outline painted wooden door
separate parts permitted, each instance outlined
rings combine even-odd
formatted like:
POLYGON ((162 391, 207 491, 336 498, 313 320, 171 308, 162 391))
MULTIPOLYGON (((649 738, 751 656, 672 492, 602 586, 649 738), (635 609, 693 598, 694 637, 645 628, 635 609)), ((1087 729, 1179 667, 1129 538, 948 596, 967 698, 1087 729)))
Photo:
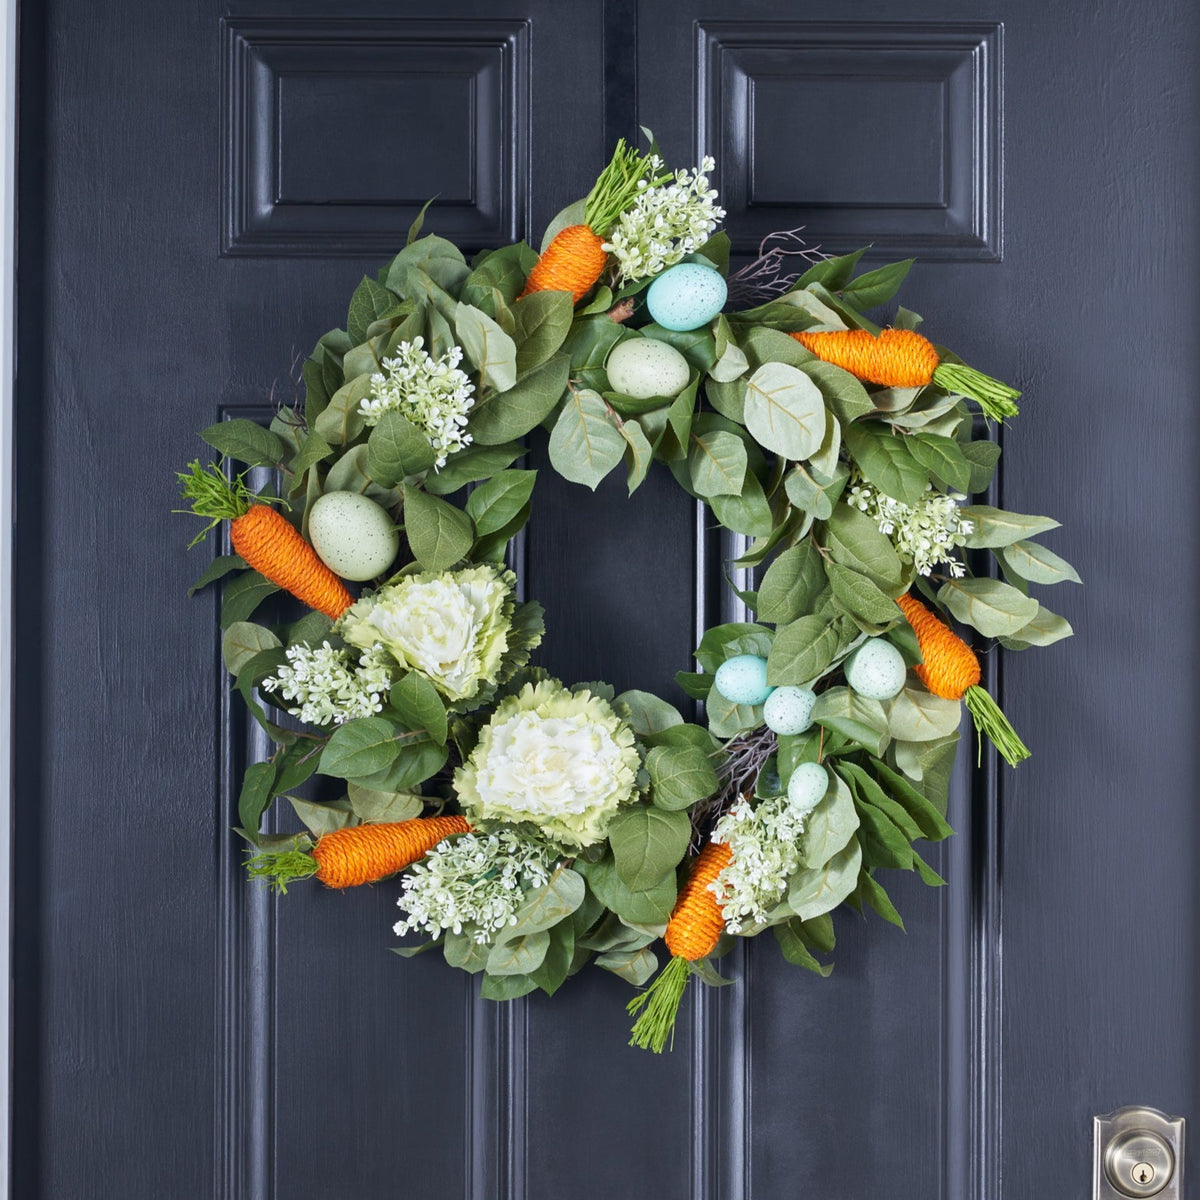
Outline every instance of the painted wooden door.
MULTIPOLYGON (((25 0, 22 11, 16 570, 14 1197, 263 1200, 644 1198, 648 1200, 924 1200, 1086 1195, 1092 1115, 1134 1100, 1197 1114, 1194 584, 1196 310, 1197 12, 1182 0, 922 0, 901 10, 883 0, 770 5, 761 0, 443 0, 439 3, 25 0), (1006 432, 998 491, 1007 507, 1061 517, 1057 548, 1079 566, 1088 586, 1058 601, 1080 636, 1049 651, 988 657, 989 678, 1035 753, 1018 771, 959 772, 940 894, 894 884, 910 932, 841 914, 836 972, 828 982, 795 971, 764 943, 728 959, 739 986, 695 993, 673 1054, 660 1059, 626 1048, 625 985, 589 971, 558 995, 493 1006, 431 957, 405 962, 388 953, 394 889, 345 896, 298 888, 278 902, 241 879, 231 788, 257 746, 221 677, 212 598, 185 598, 202 564, 174 507, 172 471, 200 450, 192 431, 228 414, 266 417, 291 390, 295 358, 343 317, 344 297, 396 247, 424 198, 439 193, 429 226, 470 249, 538 236, 553 212, 585 191, 613 140, 650 125, 675 161, 713 153, 737 253, 748 256, 770 230, 798 226, 829 251, 874 243, 878 257, 918 256, 905 297, 957 351, 1027 390, 1024 415, 1006 432)), ((545 472, 519 560, 528 588, 549 610, 543 663, 559 675, 671 692, 700 628, 734 609, 704 520, 664 473, 629 502, 615 480, 593 496, 545 472)))

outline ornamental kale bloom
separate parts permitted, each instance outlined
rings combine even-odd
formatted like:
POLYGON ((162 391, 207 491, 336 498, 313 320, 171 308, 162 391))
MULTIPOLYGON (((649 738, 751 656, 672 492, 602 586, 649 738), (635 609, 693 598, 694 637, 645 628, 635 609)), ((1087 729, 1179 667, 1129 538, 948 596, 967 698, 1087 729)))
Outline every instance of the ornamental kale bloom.
POLYGON ((580 848, 601 841, 619 807, 633 799, 640 762, 632 730, 604 700, 586 691, 570 692, 557 680, 544 680, 501 702, 488 724, 481 729, 478 743, 467 762, 455 772, 455 787, 465 815, 474 823, 504 822, 536 824, 547 838, 567 848, 580 848))
POLYGON ((754 808, 744 797, 715 825, 711 840, 728 844, 732 853, 731 860, 709 887, 720 905, 726 928, 732 934, 740 933, 747 922, 761 924, 767 922, 769 910, 785 895, 789 879, 800 867, 800 842, 808 812, 795 805, 785 796, 760 801, 754 808))
POLYGON ((472 436, 463 432, 468 412, 474 404, 474 387, 465 373, 457 368, 463 357, 462 349, 456 346, 436 360, 424 350, 424 339, 418 335, 412 342, 400 342, 395 357, 382 360, 386 372, 372 375, 370 395, 361 402, 359 410, 369 425, 375 426, 386 412, 397 411, 427 436, 437 455, 436 468, 444 467, 448 455, 471 444, 472 436))
POLYGON ((422 672, 451 703, 469 699, 498 678, 509 641, 513 609, 512 596, 516 576, 494 565, 479 565, 456 571, 405 575, 354 604, 342 618, 337 630, 349 644, 362 647, 380 646, 401 667, 422 672))
POLYGON ((945 565, 953 578, 964 575, 963 565, 952 556, 955 549, 966 545, 967 538, 974 530, 974 523, 960 516, 957 502, 967 498, 959 493, 945 494, 935 491, 930 483, 917 506, 911 507, 883 493, 856 474, 846 499, 847 503, 873 518, 881 532, 890 537, 900 557, 914 564, 919 574, 928 576, 934 566, 945 565))
MULTIPOLYGON (((616 227, 602 248, 617 259, 623 281, 632 281, 652 276, 677 263, 705 242, 726 212, 715 204, 718 192, 709 188, 707 173, 714 169, 715 161, 705 156, 698 171, 677 170, 673 182, 665 186, 650 186, 645 180, 633 204, 621 214, 616 227)), ((663 165, 659 158, 651 157, 647 171, 653 178, 663 165)))
POLYGON ((441 842, 403 875, 398 905, 408 915, 393 927, 400 936, 419 929, 436 938, 447 929, 459 934, 468 928, 475 942, 486 945, 503 928, 514 923, 526 890, 545 885, 559 853, 555 849, 507 828, 488 835, 470 833, 441 842))
POLYGON ((369 716, 382 710, 381 697, 387 694, 393 682, 392 672, 378 645, 369 646, 361 656, 344 649, 333 649, 327 640, 320 648, 298 645, 287 647, 288 664, 279 667, 275 676, 263 680, 261 687, 268 693, 279 691, 284 699, 297 701, 286 710, 301 720, 314 725, 340 724, 355 718, 369 716))

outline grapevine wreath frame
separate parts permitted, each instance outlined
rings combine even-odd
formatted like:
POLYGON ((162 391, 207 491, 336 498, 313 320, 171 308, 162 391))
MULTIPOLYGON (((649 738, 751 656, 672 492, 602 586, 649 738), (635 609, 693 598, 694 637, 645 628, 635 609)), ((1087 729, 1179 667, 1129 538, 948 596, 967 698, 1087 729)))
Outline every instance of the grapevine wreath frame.
POLYGON ((482 995, 502 1001, 539 989, 551 994, 590 961, 642 989, 630 1001, 636 1045, 662 1051, 689 978, 726 984, 712 964, 738 938, 772 930, 786 960, 827 976, 835 910, 844 903, 902 926, 879 872, 899 868, 941 885, 915 844, 948 837, 947 791, 963 706, 1013 765, 1029 753, 980 683, 979 662, 950 619, 1017 651, 1069 636, 1070 625, 1030 595, 1030 585, 1079 580, 1068 563, 1033 539, 1057 522, 962 501, 988 488, 1000 451, 983 427, 1016 415, 1016 390, 980 374, 916 332, 920 317, 900 307, 883 330, 865 315, 890 303, 912 260, 857 273, 862 252, 826 258, 787 234, 734 275, 706 159, 695 171, 666 171, 655 146, 642 153, 620 142, 590 195, 555 218, 538 253, 522 242, 466 259, 417 220, 397 257, 353 292, 345 327, 324 335, 303 367, 304 401, 263 425, 237 418, 204 429, 202 439, 243 471, 195 462, 178 477, 192 509, 214 525, 229 520, 234 553, 217 556, 195 588, 222 581, 222 653, 237 690, 275 748, 246 770, 237 805, 249 872, 281 890, 308 875, 339 888, 398 876, 399 932, 427 935, 404 956, 439 947, 449 965, 482 975, 482 995), (556 681, 530 661, 544 631, 540 606, 519 599, 505 552, 530 515, 536 472, 518 465, 539 426, 549 430, 549 464, 564 477, 592 488, 623 463, 631 496, 656 461, 749 546, 735 565, 755 569, 758 587, 740 595, 757 619, 707 629, 679 686, 704 707, 700 724, 652 693, 556 681), (283 588, 312 609, 267 624, 253 619, 266 597, 283 588), (306 832, 264 833, 264 816, 277 797, 288 799, 306 832), (252 467, 276 471, 280 496, 253 492, 246 480, 252 467), (1003 579, 981 573, 968 550, 991 551, 1003 579), (315 774, 333 780, 333 798, 313 788, 315 774), (356 600, 343 579, 367 583, 356 600))

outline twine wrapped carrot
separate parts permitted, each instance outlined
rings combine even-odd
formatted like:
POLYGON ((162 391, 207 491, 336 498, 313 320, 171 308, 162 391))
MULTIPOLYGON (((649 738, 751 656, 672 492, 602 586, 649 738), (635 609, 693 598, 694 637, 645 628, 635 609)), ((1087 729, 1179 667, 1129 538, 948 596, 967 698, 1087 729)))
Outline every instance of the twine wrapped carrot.
POLYGON ((354 600, 342 582, 287 520, 264 503, 243 484, 241 475, 231 480, 213 463, 206 469, 194 460, 187 473, 178 473, 183 496, 190 501, 196 514, 210 519, 210 525, 193 541, 192 546, 204 538, 210 528, 224 520, 229 520, 232 547, 250 567, 309 606, 336 620, 351 606, 354 600))
POLYGON ((624 210, 630 205, 640 190, 639 185, 654 186, 668 178, 669 174, 647 181, 646 172, 651 158, 628 146, 622 138, 617 144, 612 159, 600 176, 585 201, 584 223, 566 227, 556 233, 530 274, 521 296, 548 290, 569 291, 577 304, 599 279, 608 257, 603 244, 624 210))
POLYGON ((691 972, 689 964, 707 956, 715 949, 724 928, 724 921, 720 907, 710 886, 731 861, 732 853, 728 844, 709 842, 704 846, 675 904, 664 937, 672 958, 651 985, 628 1003, 627 1010, 631 1015, 640 1013, 632 1029, 631 1045, 661 1053, 673 1032, 679 1008, 691 972))
POLYGON ((790 335, 821 360, 844 369, 862 381, 889 387, 919 387, 933 384, 976 401, 986 415, 998 419, 1017 415, 1019 391, 964 364, 941 362, 933 344, 917 331, 887 328, 876 336, 865 330, 794 332, 790 335))
POLYGON ((401 871, 419 860, 446 837, 469 832, 471 827, 462 816, 442 816, 379 824, 369 824, 345 828, 323 835, 309 851, 295 849, 252 856, 245 864, 251 877, 268 879, 275 890, 285 894, 289 882, 314 876, 327 887, 339 889, 377 882, 401 871))
POLYGON ((964 701, 972 716, 977 733, 988 737, 1011 766, 1031 756, 1030 752, 991 696, 980 686, 981 670, 978 659, 967 643, 913 596, 905 594, 896 601, 915 632, 924 661, 914 669, 930 692, 943 698, 964 701))

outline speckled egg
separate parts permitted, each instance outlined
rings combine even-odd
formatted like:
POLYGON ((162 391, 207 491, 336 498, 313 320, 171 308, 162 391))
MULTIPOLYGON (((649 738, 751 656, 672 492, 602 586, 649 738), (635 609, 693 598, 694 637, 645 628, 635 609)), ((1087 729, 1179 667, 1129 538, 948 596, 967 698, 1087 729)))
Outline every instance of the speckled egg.
POLYGON ((608 355, 606 369, 612 390, 636 399, 676 396, 689 382, 691 369, 687 361, 679 351, 666 343, 646 337, 632 337, 619 342, 608 355))
POLYGON ((714 686, 721 695, 734 704, 754 706, 763 704, 775 690, 767 684, 767 660, 756 655, 740 655, 724 661, 716 671, 714 686))
POLYGON ((904 686, 907 674, 907 667, 899 650, 884 638, 875 638, 866 642, 851 656, 846 665, 846 675, 850 687, 860 695, 868 699, 883 700, 891 699, 899 693, 904 686))
POLYGON ((785 685, 776 688, 767 699, 764 706, 764 722, 776 734, 793 735, 806 731, 812 724, 812 711, 816 701, 816 694, 808 688, 785 685))
POLYGON ((320 559, 339 577, 353 581, 363 581, 375 578, 385 572, 395 560, 399 546, 399 537, 392 518, 379 504, 360 494, 346 491, 333 491, 320 496, 314 503, 309 513, 308 536, 320 559))
POLYGON ((726 282, 719 272, 702 264, 686 263, 672 267, 656 278, 647 291, 646 302, 650 314, 659 325, 674 331, 688 331, 700 328, 712 320, 724 307, 728 293, 726 282))
POLYGON ((790 804, 803 813, 809 813, 818 805, 828 791, 829 779, 827 771, 822 765, 812 762, 798 764, 788 782, 787 793, 790 804))

